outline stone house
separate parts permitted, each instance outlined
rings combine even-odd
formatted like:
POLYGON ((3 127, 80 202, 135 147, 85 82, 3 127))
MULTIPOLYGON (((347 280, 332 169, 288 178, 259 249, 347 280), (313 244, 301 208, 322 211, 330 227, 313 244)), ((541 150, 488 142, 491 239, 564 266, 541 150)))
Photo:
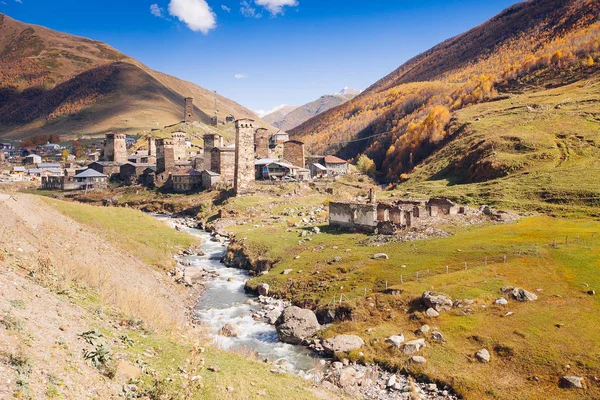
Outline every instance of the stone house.
POLYGON ((199 189, 202 185, 202 173, 193 169, 188 170, 179 172, 175 172, 171 174, 172 184, 173 190, 178 193, 190 192, 196 189, 199 189))
POLYGON ((457 215, 461 208, 449 199, 443 198, 431 198, 426 204, 426 209, 430 216, 433 217, 440 215, 457 215))
POLYGON ((349 165, 347 161, 339 158, 335 156, 328 155, 323 158, 322 165, 326 167, 330 175, 345 175, 348 173, 349 165))
POLYGON ((327 168, 319 163, 311 163, 309 167, 310 172, 313 179, 316 178, 323 178, 327 176, 327 168))
POLYGON ((267 129, 263 128, 258 128, 255 133, 255 153, 256 157, 260 159, 264 158, 268 158, 270 153, 268 133, 267 129))
POLYGON ((211 171, 205 170, 201 172, 202 176, 202 187, 206 190, 210 189, 221 181, 221 177, 218 173, 211 171))
POLYGON ((100 189, 108 187, 108 176, 90 168, 76 175, 74 178, 76 185, 81 189, 89 190, 90 189, 100 189))
POLYGON ((28 154, 23 160, 23 164, 28 165, 34 165, 42 162, 42 157, 36 154, 28 154))
POLYGON ((66 191, 75 190, 80 187, 75 183, 74 177, 64 176, 43 176, 42 179, 42 190, 55 190, 66 191))
POLYGON ((141 183, 140 179, 143 173, 146 169, 150 167, 154 167, 154 165, 149 163, 126 163, 121 166, 119 174, 120 180, 124 182, 128 185, 140 184, 141 183))
POLYGON ((109 180, 113 180, 118 179, 120 171, 121 163, 112 162, 108 161, 97 161, 99 162, 94 162, 88 165, 88 168, 92 169, 96 171, 101 174, 103 174, 109 177, 109 180))
POLYGON ((211 150, 211 166, 210 171, 218 173, 222 182, 233 184, 235 171, 235 148, 227 147, 216 147, 211 150))
POLYGON ((270 145, 271 147, 275 147, 278 145, 280 145, 289 140, 289 134, 282 130, 280 130, 270 137, 270 145))

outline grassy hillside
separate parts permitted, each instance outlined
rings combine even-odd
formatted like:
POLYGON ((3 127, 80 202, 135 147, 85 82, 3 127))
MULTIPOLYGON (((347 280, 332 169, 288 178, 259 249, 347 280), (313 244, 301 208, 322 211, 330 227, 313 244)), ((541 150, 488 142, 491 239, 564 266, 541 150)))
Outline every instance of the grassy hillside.
MULTIPOLYGON (((177 123, 183 119, 183 103, 185 97, 195 97, 196 119, 206 125, 214 113, 214 93, 196 85, 153 70, 103 43, 54 31, 39 26, 22 23, 0 13, 0 136, 19 138, 39 133, 63 134, 67 132, 75 134, 101 134, 111 131, 134 133, 177 123)), ((231 114, 239 118, 243 117, 256 118, 253 112, 226 98, 218 95, 219 109, 223 116, 231 114)))
POLYGON ((507 100, 476 105, 457 112, 450 139, 442 147, 415 169, 391 196, 401 195, 406 192, 416 195, 433 195, 450 196, 462 202, 495 205, 505 208, 564 215, 585 214, 598 216, 600 201, 600 182, 593 177, 600 175, 600 80, 594 79, 550 90, 515 96, 507 100))
POLYGON ((449 132, 447 128, 455 112, 477 104, 500 99, 506 94, 529 92, 565 85, 598 76, 600 52, 600 0, 531 0, 512 7, 491 20, 416 57, 354 99, 312 119, 290 132, 292 136, 306 142, 310 150, 316 153, 337 152, 342 158, 351 159, 364 153, 374 160, 382 180, 394 182, 400 180, 402 175, 410 172, 434 151, 444 145, 449 132))

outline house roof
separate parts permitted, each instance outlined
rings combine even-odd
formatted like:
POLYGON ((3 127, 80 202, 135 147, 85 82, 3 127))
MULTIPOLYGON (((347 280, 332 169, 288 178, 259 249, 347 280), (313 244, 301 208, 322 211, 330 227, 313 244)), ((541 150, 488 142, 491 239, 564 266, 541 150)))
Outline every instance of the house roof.
POLYGON ((26 170, 26 168, 24 167, 17 167, 19 166, 13 168, 14 173, 15 172, 25 172, 26 170))
POLYGON ((116 166, 120 166, 123 164, 119 163, 110 161, 96 161, 88 165, 99 165, 105 167, 116 166))
POLYGON ((107 175, 102 174, 90 168, 76 175, 75 178, 84 178, 107 177, 107 175))
POLYGON ((203 172, 202 170, 202 174, 207 174, 211 176, 219 176, 220 174, 216 172, 208 170, 204 170, 203 172))
POLYGON ((293 169, 301 169, 301 168, 292 164, 277 161, 277 162, 270 163, 269 165, 277 165, 284 168, 293 169))
POLYGON ((61 165, 56 163, 39 163, 38 162, 37 167, 42 169, 47 168, 61 168, 61 165))
POLYGON ((348 162, 335 156, 333 156, 329 155, 324 157, 324 162, 327 164, 345 164, 348 162))
POLYGON ((200 176, 201 174, 202 173, 198 171, 193 169, 188 169, 190 170, 183 171, 179 171, 172 174, 172 176, 200 176))
POLYGON ((316 168, 320 170, 325 171, 328 169, 322 165, 318 163, 313 163, 312 165, 316 168))
POLYGON ((285 144, 289 143, 293 143, 297 144, 304 145, 304 142, 297 140, 295 140, 291 139, 293 140, 289 140, 283 143, 285 144))
POLYGON ((278 161, 278 159, 266 158, 262 159, 260 159, 255 161, 255 165, 260 166, 262 166, 270 164, 278 161))

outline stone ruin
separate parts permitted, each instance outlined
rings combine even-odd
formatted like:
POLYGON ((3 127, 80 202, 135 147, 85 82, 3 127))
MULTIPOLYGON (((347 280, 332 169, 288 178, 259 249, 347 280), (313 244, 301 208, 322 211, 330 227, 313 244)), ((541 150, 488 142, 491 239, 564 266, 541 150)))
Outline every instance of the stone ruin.
POLYGON ((333 227, 386 235, 393 235, 400 231, 416 227, 420 227, 428 222, 442 222, 448 217, 456 216, 460 214, 465 214, 465 208, 458 205, 446 198, 432 198, 428 200, 401 200, 386 202, 376 202, 375 194, 372 189, 367 203, 355 202, 333 202, 329 204, 329 224, 333 227))

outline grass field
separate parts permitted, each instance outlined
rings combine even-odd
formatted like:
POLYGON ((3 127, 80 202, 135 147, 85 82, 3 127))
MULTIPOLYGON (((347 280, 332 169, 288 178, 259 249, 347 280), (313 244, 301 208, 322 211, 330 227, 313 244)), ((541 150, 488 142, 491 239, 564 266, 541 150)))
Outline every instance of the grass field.
POLYGON ((172 255, 180 250, 198 244, 198 240, 192 236, 175 231, 156 219, 137 210, 125 208, 107 207, 100 207, 71 202, 67 202, 49 198, 41 197, 45 201, 67 216, 80 223, 90 226, 119 249, 138 258, 147 264, 166 268, 174 264, 172 255))
POLYGON ((365 361, 377 361, 392 368, 405 369, 450 384, 468 399, 596 398, 600 396, 600 387, 592 379, 600 373, 600 324, 597 316, 600 311, 600 297, 587 295, 587 291, 600 288, 600 223, 588 220, 570 220, 538 216, 507 225, 488 224, 454 231, 451 237, 404 243, 385 244, 379 247, 364 246, 364 235, 330 231, 323 225, 321 234, 312 236, 312 241, 300 245, 298 231, 288 232, 284 224, 255 228, 251 223, 230 228, 240 237, 246 238, 246 245, 279 262, 269 274, 250 280, 251 288, 261 282, 268 282, 274 294, 313 307, 330 306, 344 294, 341 308, 351 313, 350 320, 335 323, 322 334, 325 338, 342 332, 360 335, 368 345, 363 350, 365 361), (413 332, 425 323, 442 332, 448 342, 439 345, 430 340, 423 355, 429 360, 423 368, 408 364, 408 357, 384 344, 384 338, 402 332, 408 339, 418 337, 413 332), (427 318, 418 299, 427 290, 441 291, 455 299, 473 299, 472 313, 463 313, 464 309, 454 309, 435 319, 427 318), (509 306, 494 305, 502 286, 518 286, 538 294, 539 301, 522 304, 509 299, 509 306), (584 375, 588 383, 587 391, 566 391, 557 387, 561 375, 584 375), (486 347, 492 355, 492 363, 482 364, 474 361, 474 352, 486 347), (390 260, 373 260, 372 256, 380 251, 389 254, 390 260), (402 290, 400 295, 384 294, 387 283, 388 288, 402 290), (284 269, 294 269, 292 275, 281 275, 284 269), (342 261, 330 263, 338 255, 342 261))

